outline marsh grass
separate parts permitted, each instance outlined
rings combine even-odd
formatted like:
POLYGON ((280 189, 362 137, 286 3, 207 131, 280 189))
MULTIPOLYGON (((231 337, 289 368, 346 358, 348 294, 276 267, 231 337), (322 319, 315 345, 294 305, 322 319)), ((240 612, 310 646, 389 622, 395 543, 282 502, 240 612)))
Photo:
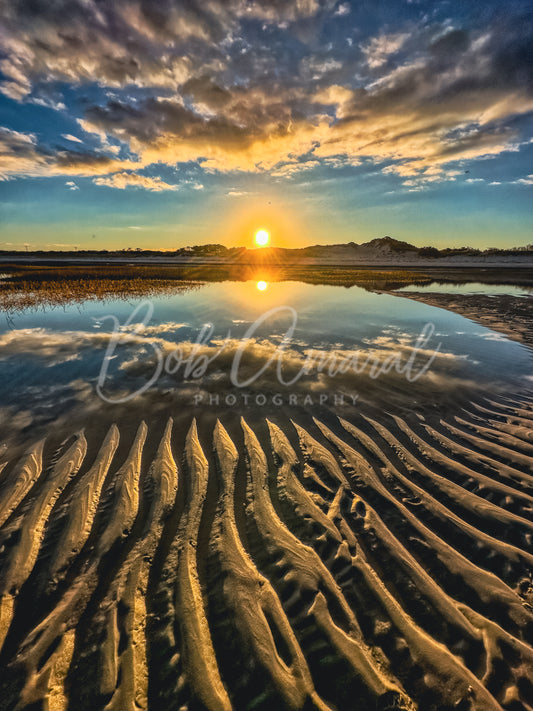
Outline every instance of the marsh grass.
POLYGON ((162 294, 173 294, 199 288, 203 283, 181 279, 171 278, 161 273, 159 268, 95 267, 12 267, 8 265, 2 267, 3 277, 0 281, 0 309, 10 312, 39 307, 49 307, 89 301, 121 300, 138 297, 149 297, 162 294))

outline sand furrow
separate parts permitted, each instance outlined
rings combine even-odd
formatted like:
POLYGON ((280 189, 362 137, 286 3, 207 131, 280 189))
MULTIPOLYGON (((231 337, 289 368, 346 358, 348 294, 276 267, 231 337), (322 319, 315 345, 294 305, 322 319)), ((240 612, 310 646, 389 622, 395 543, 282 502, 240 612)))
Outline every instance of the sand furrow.
POLYGON ((400 606, 395 598, 387 589, 383 582, 362 556, 358 554, 352 558, 352 564, 363 576, 368 586, 386 610, 390 618, 407 643, 410 656, 424 668, 424 685, 439 689, 445 689, 446 702, 453 706, 458 706, 462 701, 470 700, 470 709, 482 711, 501 711, 501 706, 474 675, 443 645, 437 642, 416 625, 400 606))
MULTIPOLYGON (((331 453, 324 448, 319 446, 315 439, 302 427, 295 422, 292 422, 298 433, 300 443, 305 459, 321 466, 330 476, 330 483, 335 485, 335 491, 339 484, 350 490, 350 483, 342 471, 337 465, 331 453)), ((321 480, 320 472, 316 471, 316 477, 321 480)))
POLYGON ((485 397, 480 402, 472 401, 469 405, 478 411, 496 417, 501 418, 507 422, 514 423, 528 429, 529 435, 528 439, 533 439, 533 434, 531 431, 531 421, 520 417, 516 412, 512 410, 510 411, 499 406, 499 404, 485 397))
POLYGON ((464 410, 469 417, 476 419, 480 421, 489 423, 492 429, 498 430, 515 438, 523 443, 533 446, 533 429, 530 422, 517 417, 513 417, 482 406, 479 403, 473 402, 469 405, 477 412, 473 412, 465 407, 464 410))
MULTIPOLYGON (((508 417, 514 419, 521 419, 517 411, 520 407, 520 405, 510 406, 497 401, 489 397, 485 396, 481 401, 489 405, 500 416, 508 417)), ((524 422, 529 422, 529 420, 524 420, 524 422)))
POLYGON ((119 442, 119 432, 117 427, 113 425, 108 433, 92 466, 75 485, 68 501, 58 515, 65 517, 65 523, 55 548, 54 554, 50 563, 49 575, 53 580, 59 571, 67 567, 74 557, 79 553, 89 536, 99 502, 102 487, 119 442))
POLYGON ((86 452, 87 445, 84 435, 80 434, 65 454, 63 454, 53 467, 45 476, 45 482, 33 501, 29 502, 25 508, 3 533, 7 539, 9 533, 19 531, 19 535, 14 546, 8 550, 2 569, 0 588, 1 593, 12 590, 17 591, 30 573, 36 559, 46 523, 54 505, 67 483, 80 467, 86 452))
MULTIPOLYGON (((171 437, 173 421, 169 420, 155 458, 147 473, 143 493, 148 511, 141 533, 120 569, 119 574, 111 584, 106 596, 100 606, 104 611, 119 607, 127 611, 121 620, 120 637, 122 641, 120 653, 114 653, 113 668, 116 668, 115 685, 107 691, 112 696, 106 707, 107 711, 134 711, 148 708, 148 672, 146 642, 146 609, 145 600, 149 568, 161 536, 165 516, 174 502, 178 483, 178 474, 171 447, 171 437)), ((111 619, 116 622, 117 616, 112 614, 111 619)), ((115 649, 111 643, 106 649, 115 649)), ((112 630, 112 639, 117 634, 112 630)))
MULTIPOLYGON (((85 562, 71 586, 64 591, 54 607, 27 635, 21 645, 20 651, 13 663, 14 669, 21 677, 20 698, 34 697, 37 689, 40 695, 39 702, 46 703, 45 699, 54 694, 54 689, 49 686, 48 681, 50 670, 56 665, 58 657, 56 646, 63 636, 76 628, 93 593, 98 584, 98 570, 102 559, 123 536, 127 535, 137 514, 138 498, 130 494, 138 488, 142 450, 146 435, 146 425, 142 422, 126 459, 116 474, 108 503, 108 517, 90 558, 85 562), (46 665, 42 665, 42 659, 47 659, 46 665)), ((85 650, 81 649, 81 657, 77 661, 83 664, 85 650)))
POLYGON ((148 709, 147 692, 147 674, 146 651, 144 641, 145 618, 144 595, 138 593, 139 578, 142 561, 138 556, 130 566, 126 576, 121 578, 121 583, 116 590, 116 604, 108 606, 106 617, 107 621, 105 639, 101 648, 99 669, 101 674, 100 694, 105 698, 111 698, 105 706, 105 711, 139 711, 148 709))
MULTIPOLYGON (((492 536, 481 531, 468 523, 445 506, 433 496, 402 474, 399 470, 395 469, 395 476, 404 487, 412 492, 429 512, 436 516, 448 530, 454 529, 461 534, 465 534, 476 545, 500 555, 507 560, 522 564, 525 569, 533 570, 533 555, 521 549, 501 541, 492 536)), ((410 452, 405 450, 387 428, 370 418, 366 417, 380 435, 410 462, 416 461, 410 452)), ((487 559, 491 560, 492 556, 487 553, 487 559)))
MULTIPOLYGON (((380 549, 385 548, 388 554, 403 571, 404 576, 411 579, 418 594, 422 594, 430 601, 440 618, 447 621, 460 630, 463 640, 468 639, 482 641, 482 635, 480 630, 474 628, 459 611, 456 601, 445 593, 398 539, 394 536, 381 519, 375 510, 360 498, 343 489, 345 495, 351 498, 351 510, 357 514, 357 526, 358 538, 362 538, 371 533, 374 543, 370 543, 370 547, 376 548, 376 559, 381 560, 380 549), (361 526, 361 516, 364 522, 361 526)), ((327 427, 320 422, 321 431, 332 441, 339 441, 327 427)), ((319 452, 322 446, 315 442, 314 451, 319 452)), ((328 458, 325 454, 321 461, 326 462, 328 458)), ((488 625, 490 621, 486 620, 484 624, 488 625)), ((510 637, 504 637, 508 643, 510 637)))
MULTIPOLYGON (((363 527, 358 523, 363 510, 359 509, 357 530, 359 539, 364 540, 367 548, 371 548, 376 560, 381 561, 383 548, 405 576, 412 581, 417 596, 422 595, 433 605, 433 620, 436 614, 441 621, 445 620, 454 627, 454 636, 459 630, 460 638, 457 654, 466 658, 476 651, 476 642, 483 645, 486 657, 484 678, 490 678, 492 671, 504 654, 504 650, 512 649, 520 659, 515 676, 515 682, 519 681, 522 669, 533 664, 533 649, 513 636, 484 616, 472 610, 463 603, 459 603, 442 590, 434 580, 394 535, 390 531, 373 508, 365 504, 364 521, 363 527), (367 544, 368 533, 375 543, 367 544), (464 644, 469 642, 472 648, 468 650, 464 644)), ((343 494, 353 499, 352 508, 355 511, 361 500, 356 498, 344 489, 343 494)), ((322 424, 323 433, 334 435, 322 424)), ((410 601, 408 596, 404 601, 403 607, 410 601)), ((321 446, 317 444, 315 450, 321 446)))
POLYGON ((181 537, 182 545, 179 555, 176 586, 176 616, 180 627, 183 661, 188 681, 194 694, 199 698, 206 708, 212 711, 229 711, 232 707, 228 694, 221 679, 204 607, 203 596, 198 573, 196 556, 200 524, 208 485, 208 462, 200 445, 195 421, 193 421, 186 438, 185 453, 186 475, 189 486, 188 504, 181 537))
POLYGON ((525 400, 523 396, 519 399, 507 396, 499 395, 500 399, 504 402, 491 401, 500 408, 514 415, 517 415, 531 421, 533 418, 533 405, 525 400))
POLYGON ((533 476, 523 471, 530 459, 533 405, 522 398, 502 398, 471 403, 438 425, 432 415, 376 416, 363 409, 354 423, 343 420, 306 426, 280 417, 278 423, 241 420, 243 446, 234 421, 202 426, 214 448, 203 450, 194 419, 183 443, 173 442, 173 420, 169 420, 159 442, 142 422, 126 453, 119 444, 119 428, 111 426, 90 463, 84 434, 66 440, 51 459, 41 441, 5 470, 1 481, 0 514, 1 577, 0 634, 5 637, 0 674, 0 706, 8 711, 36 709, 91 711, 141 711, 156 708, 222 710, 260 708, 331 711, 351 707, 410 710, 451 708, 487 711, 527 709, 533 690, 533 551, 533 476), (183 453, 183 475, 179 473, 174 454, 183 453))
POLYGON ((258 528, 263 542, 270 554, 279 561, 277 565, 281 568, 287 567, 289 572, 282 576, 284 580, 295 582, 299 590, 311 593, 316 601, 317 594, 322 593, 324 599, 336 603, 343 612, 344 624, 334 623, 328 604, 309 608, 308 615, 316 611, 321 618, 317 622, 339 654, 347 660, 362 679, 366 687, 377 697, 390 693, 399 693, 398 687, 379 667, 364 643, 360 628, 338 585, 316 552, 293 535, 279 518, 272 504, 268 490, 268 468, 265 455, 254 433, 242 418, 241 421, 245 437, 245 447, 251 479, 252 498, 250 502, 250 511, 258 528), (352 642, 338 646, 334 645, 339 639, 338 628, 344 633, 342 639, 349 637, 352 642))
POLYGON ((491 447, 497 446, 501 455, 521 466, 531 471, 533 470, 533 458, 531 455, 533 448, 531 445, 525 443, 511 435, 500 432, 490 427, 482 425, 477 422, 468 421, 461 417, 455 416, 455 421, 464 426, 474 431, 483 437, 491 447))
MULTIPOLYGON (((0 494, 0 527, 2 526, 28 493, 41 474, 42 466, 42 458, 44 443, 44 439, 31 447, 17 467, 16 471, 9 476, 9 480, 3 479, 0 494)), ((3 463, 2 469, 6 466, 3 463)))
MULTIPOLYGON (((415 662, 425 668, 425 683, 438 689, 445 685, 448 693, 453 689, 452 694, 457 696, 456 703, 473 695, 473 708, 501 708, 496 701, 473 674, 450 653, 446 646, 437 642, 424 632, 402 608, 388 590, 362 554, 358 552, 352 559, 352 565, 363 574, 364 579, 387 611, 391 619, 403 637, 408 641, 410 653, 415 662)), ((387 544, 394 553, 397 560, 401 560, 406 570, 411 569, 411 575, 418 585, 421 592, 431 598, 440 614, 444 614, 462 629, 474 637, 482 637, 457 609, 453 600, 446 596, 424 570, 394 538, 372 510, 360 498, 341 488, 346 495, 353 496, 353 510, 357 507, 364 520, 363 528, 374 528, 378 538, 387 544)), ((331 475, 337 479, 341 479, 337 464, 329 452, 307 434, 305 438, 308 452, 312 452, 312 459, 328 470, 331 475)), ((326 436, 335 436, 322 424, 321 429, 326 436)), ((359 460, 358 473, 364 467, 364 463, 359 460)))
POLYGON ((447 475, 452 476, 460 475, 465 484, 475 484, 474 492, 480 496, 489 491, 499 495, 499 507, 521 504, 525 515, 533 513, 533 496, 505 483, 503 483, 461 463, 453 454, 453 443, 441 436, 427 424, 422 422, 419 426, 423 428, 426 435, 430 435, 445 450, 447 441, 451 447, 446 450, 450 454, 444 453, 425 438, 419 434, 403 420, 396 419, 399 428, 405 432, 423 455, 445 469, 447 475))
MULTIPOLYGON (((397 509, 403 519, 408 522, 424 542, 426 548, 443 563, 448 573, 444 580, 461 578, 463 585, 471 589, 483 604, 487 611, 497 609, 504 600, 507 622, 513 621, 517 629, 531 622, 531 615, 526 612, 521 598, 506 584, 494 574, 479 567, 426 526, 403 502, 397 500, 388 488, 368 466, 365 467, 361 456, 348 444, 336 436, 323 425, 316 421, 321 430, 339 450, 346 459, 350 466, 357 469, 360 480, 370 488, 378 493, 397 509)), ((340 422, 346 431, 363 444, 371 452, 383 461, 387 471, 397 474, 396 468, 383 454, 370 437, 346 420, 340 419, 340 422)))
MULTIPOLYGON (((502 460, 512 461, 515 466, 517 462, 513 458, 509 459, 506 456, 509 450, 489 441, 482 437, 477 436, 457 427, 446 421, 440 419, 440 424, 456 436, 474 445, 475 451, 471 453, 474 459, 478 458, 484 461, 490 462, 498 471, 509 472, 514 478, 518 482, 529 487, 533 487, 533 476, 523 471, 510 466, 502 460), (484 451, 501 458, 499 460, 485 454, 484 451)), ((530 458, 526 458, 529 468, 531 460, 530 458)))
POLYGON ((310 521, 314 521, 325 530, 335 540, 339 543, 343 540, 337 528, 330 519, 322 510, 299 480, 296 471, 299 464, 299 459, 282 430, 267 420, 271 438, 273 452, 277 459, 278 466, 277 473, 277 483, 281 498, 285 498, 292 506, 295 512, 301 517, 310 521))
POLYGON ((484 681, 489 677, 495 665, 509 649, 513 649, 514 653, 520 657, 520 665, 533 667, 533 648, 516 638, 484 616, 474 611, 466 604, 460 603, 443 591, 435 581, 383 523, 375 511, 369 507, 368 512, 368 528, 379 542, 379 548, 384 547, 406 577, 410 579, 414 585, 418 595, 425 596, 434 608, 434 612, 443 620, 455 627, 454 633, 460 632, 461 638, 456 651, 453 642, 446 643, 456 655, 464 658, 464 664, 468 667, 467 660, 469 654, 466 649, 466 644, 471 643, 470 655, 475 652, 475 640, 483 644, 486 658, 485 665, 484 681))
POLYGON ((69 703, 68 698, 68 690, 65 682, 69 667, 71 663, 74 650, 75 635, 74 630, 70 630, 62 637, 58 647, 55 651, 53 657, 47 660, 39 672, 34 674, 29 677, 14 711, 22 711, 29 708, 38 707, 46 699, 47 711, 67 711, 69 703))
POLYGON ((501 422, 493 419, 489 419, 492 428, 497 429, 506 434, 512 436, 515 440, 519 440, 530 445, 533 443, 533 432, 530 426, 523 425, 519 422, 514 424, 510 422, 501 422))
POLYGON ((282 560, 290 570, 290 578, 296 580, 301 587, 316 592, 321 588, 327 591, 339 605, 344 614, 347 631, 360 637, 360 630, 355 617, 330 573, 314 550, 304 544, 292 534, 278 516, 271 501, 268 489, 268 466, 264 452, 259 443, 255 434, 242 418, 241 422, 245 437, 245 449, 250 473, 252 497, 249 506, 254 519, 267 546, 272 549, 274 555, 280 551, 284 552, 282 560))
MULTIPOLYGON (((371 506, 359 496, 354 494, 348 489, 340 487, 331 508, 337 511, 341 508, 340 498, 345 495, 349 500, 348 507, 352 515, 348 519, 351 523, 357 518, 357 538, 365 539, 367 533, 373 533, 380 546, 387 548, 396 561, 413 580, 417 585, 418 590, 431 599, 439 613, 459 627, 466 636, 475 636, 475 631, 460 614, 454 604, 442 591, 435 582, 389 530, 371 506)), ((331 453, 308 434, 307 439, 312 442, 313 461, 317 461, 335 476, 339 476, 333 472, 340 469, 331 453)), ((326 436, 334 437, 333 433, 324 425, 320 422, 320 428, 326 436)))
POLYGON ((0 584, 0 647, 8 630, 13 608, 12 601, 31 572, 36 561, 48 518, 58 498, 70 479, 78 470, 82 463, 88 447, 84 436, 81 432, 68 450, 64 453, 47 473, 42 487, 35 498, 3 532, 4 538, 4 552, 0 584))
POLYGON ((99 555, 106 553, 117 540, 126 536, 130 531, 137 515, 139 504, 139 480, 142 454, 148 430, 146 425, 143 421, 138 429, 135 440, 127 459, 115 476, 110 499, 107 505, 113 514, 99 538, 97 546, 99 555))
POLYGON ((234 613, 237 626, 248 649, 257 656, 260 664, 264 665, 276 687, 291 709, 300 709, 308 698, 313 707, 327 710, 328 706, 320 700, 314 688, 306 661, 277 595, 267 579, 259 573, 242 545, 236 526, 234 508, 234 480, 238 459, 237 449, 218 420, 214 434, 214 446, 221 482, 221 488, 214 529, 214 545, 222 566, 224 595, 227 605, 234 613), (272 631, 272 624, 281 636, 288 651, 287 659, 282 658, 278 652, 272 631))
MULTIPOLYGON (((386 439, 415 472, 423 477, 429 484, 434 486, 451 501, 460 506, 467 513, 474 514, 478 524, 485 525, 489 528, 495 524, 501 524, 501 530, 505 531, 505 527, 513 525, 513 532, 521 532, 527 536, 533 535, 533 522, 516 515, 464 488, 447 479, 425 465, 422 460, 406 447, 401 444, 389 431, 386 439)), ((439 453, 429 447, 412 431, 404 420, 395 416, 394 420, 399 429, 409 437, 410 441, 416 444, 424 456, 433 458, 437 461, 442 460, 439 453)), ((525 547, 529 547, 527 542, 523 542, 525 547)))
POLYGON ((423 423, 422 425, 426 431, 442 446, 452 453, 456 457, 460 457, 479 469, 481 463, 489 473, 485 473, 491 480, 497 483, 502 480, 507 483, 510 488, 518 493, 525 492, 529 496, 533 496, 533 482, 528 486, 524 481, 525 475, 518 470, 502 462, 500 462, 484 454, 469 447, 453 438, 453 434, 449 431, 445 433, 433 426, 423 423))
MULTIPOLYGON (((394 595, 390 594, 385 585, 362 554, 358 553, 352 560, 352 564, 363 573, 365 579, 390 615, 392 620, 409 645, 409 651, 414 661, 425 668, 424 684, 441 688, 444 683, 448 692, 453 688, 458 697, 457 704, 464 699, 474 697, 473 708, 500 708, 496 701, 473 674, 450 653, 446 646, 438 643, 422 630, 402 608, 394 595)), ((370 507, 365 513, 365 529, 373 529, 381 544, 385 544, 416 585, 418 593, 425 594, 435 605, 435 610, 461 629, 465 638, 471 637, 483 642, 488 629, 492 634, 491 644, 486 643, 487 663, 487 677, 493 665, 493 657, 501 658, 501 653, 494 643, 502 640, 523 654, 523 665, 530 664, 533 657, 533 650, 511 637, 492 623, 463 605, 459 606, 437 586, 424 570, 392 535, 370 507), (475 624, 470 624, 470 618, 475 620, 475 624), (471 613, 468 618, 464 611, 471 613)))

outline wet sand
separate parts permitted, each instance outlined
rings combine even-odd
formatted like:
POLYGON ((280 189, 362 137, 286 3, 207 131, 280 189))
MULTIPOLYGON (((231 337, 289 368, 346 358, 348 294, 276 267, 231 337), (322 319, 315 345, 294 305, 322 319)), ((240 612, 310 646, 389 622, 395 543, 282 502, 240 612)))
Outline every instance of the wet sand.
POLYGON ((0 495, 1 593, 0 617, 2 709, 191 709, 430 709, 515 710, 528 708, 533 688, 533 583, 533 397, 521 395, 479 399, 445 415, 410 412, 400 417, 366 410, 346 421, 338 418, 245 422, 197 429, 196 422, 152 428, 141 422, 132 436, 113 426, 102 440, 93 442, 90 428, 51 448, 46 440, 30 446, 23 457, 12 462, 5 452, 0 495))
MULTIPOLYGON (((397 292, 391 291, 390 293, 403 298, 409 298, 433 306, 449 310, 473 321, 505 335, 511 339, 533 347, 533 296, 514 296, 501 294, 492 296, 476 294, 459 294, 416 292, 397 292)), ((436 292, 439 287, 435 286, 436 292)))

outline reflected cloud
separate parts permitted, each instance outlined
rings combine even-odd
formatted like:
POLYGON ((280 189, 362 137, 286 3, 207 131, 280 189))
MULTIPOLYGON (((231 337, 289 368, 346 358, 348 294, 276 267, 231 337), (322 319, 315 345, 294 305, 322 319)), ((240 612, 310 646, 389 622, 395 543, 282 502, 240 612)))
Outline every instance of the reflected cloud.
MULTIPOLYGON (((415 368, 421 369, 425 362, 431 361, 430 373, 433 382, 444 382, 447 373, 460 378, 460 372, 469 357, 451 351, 437 352, 430 346, 416 348, 417 335, 405 334, 396 339, 380 336, 364 339, 363 347, 358 350, 344 346, 333 351, 327 342, 318 348, 300 337, 286 344, 278 334, 244 340, 237 338, 210 338, 207 344, 190 340, 174 341, 170 336, 183 328, 182 324, 170 322, 151 326, 135 325, 135 329, 124 330, 109 359, 107 385, 113 389, 128 387, 133 383, 149 380, 157 369, 160 358, 165 364, 153 388, 173 387, 199 379, 205 385, 232 387, 231 373, 237 354, 241 353, 238 374, 240 382, 253 381, 253 389, 262 390, 283 387, 290 382, 295 389, 338 388, 356 389, 373 380, 382 363, 390 366, 378 378, 393 382, 404 378, 394 363, 403 366, 416 349, 415 368)), ((114 336, 104 330, 55 332, 42 328, 12 330, 0 336, 1 360, 5 362, 11 358, 30 357, 34 362, 40 360, 46 368, 64 365, 77 361, 79 367, 86 361, 89 365, 87 381, 92 382, 96 377, 106 349, 114 336)))

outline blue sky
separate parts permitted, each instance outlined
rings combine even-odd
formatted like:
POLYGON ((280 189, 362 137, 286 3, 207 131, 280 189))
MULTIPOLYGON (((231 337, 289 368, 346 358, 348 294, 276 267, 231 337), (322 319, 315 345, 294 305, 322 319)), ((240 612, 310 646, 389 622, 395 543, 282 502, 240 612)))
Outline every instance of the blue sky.
POLYGON ((533 13, 530 2, 469 2, 290 0, 185 0, 117 0, 105 3, 97 0, 0 0, 2 42, 0 55, 0 248, 172 248, 208 242, 251 246, 254 229, 267 228, 277 246, 366 241, 387 234, 420 245, 518 246, 532 242, 533 136, 533 13))

